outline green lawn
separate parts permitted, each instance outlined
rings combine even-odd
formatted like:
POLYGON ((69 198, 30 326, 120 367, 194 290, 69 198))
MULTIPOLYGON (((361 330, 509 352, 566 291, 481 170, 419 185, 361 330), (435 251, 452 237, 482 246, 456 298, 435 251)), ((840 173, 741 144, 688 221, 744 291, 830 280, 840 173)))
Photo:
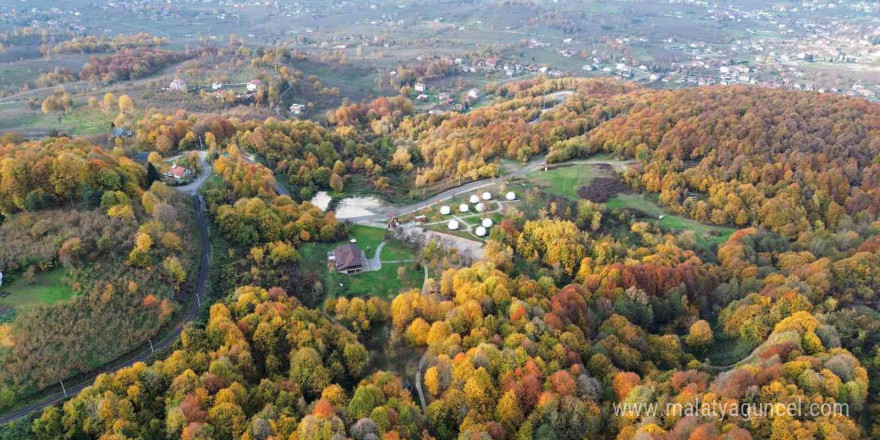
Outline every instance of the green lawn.
POLYGON ((529 174, 529 180, 549 194, 574 200, 581 200, 576 191, 581 187, 589 185, 593 178, 597 176, 594 167, 590 165, 573 165, 571 166, 564 166, 545 171, 541 170, 533 172, 529 174))
MULTIPOLYGON (((300 270, 315 273, 322 279, 328 296, 369 296, 392 297, 404 289, 418 288, 423 284, 424 275, 421 270, 416 270, 413 262, 401 264, 407 269, 403 278, 398 277, 397 268, 401 265, 400 260, 414 260, 418 257, 414 249, 397 240, 388 240, 382 250, 381 260, 385 262, 380 270, 345 276, 327 268, 327 253, 349 240, 336 243, 305 243, 298 249, 302 258, 300 270)), ((373 258, 376 249, 386 235, 384 229, 358 225, 353 225, 350 231, 350 238, 355 238, 359 246, 369 258, 373 258)))
POLYGON ((375 296, 383 298, 390 298, 402 291, 414 288, 420 288, 423 282, 424 276, 423 271, 414 269, 414 263, 402 263, 406 270, 402 280, 398 275, 398 268, 402 265, 398 263, 383 263, 381 270, 349 275, 340 274, 334 271, 329 273, 327 291, 330 296, 375 296))
POLYGON ((631 209, 642 213, 656 220, 661 229, 677 231, 694 231, 701 244, 720 243, 725 242, 736 229, 707 225, 686 217, 669 214, 662 208, 642 194, 618 194, 606 202, 606 208, 611 209, 631 209), (659 218, 662 214, 663 218, 659 218))
POLYGON ((383 241, 386 231, 385 229, 371 227, 359 225, 353 225, 349 234, 350 238, 356 239, 359 248, 365 252, 367 258, 373 258, 375 251, 379 244, 383 241))
POLYGON ((10 308, 23 312, 40 304, 53 304, 67 300, 74 295, 72 288, 61 280, 67 273, 61 268, 56 268, 49 271, 37 273, 33 283, 26 282, 23 274, 19 274, 16 281, 3 285, 0 289, 0 308, 10 308))
POLYGON ((402 260, 412 260, 416 259, 416 252, 412 248, 397 240, 388 240, 382 250, 382 255, 380 256, 382 261, 390 261, 394 262, 402 260))

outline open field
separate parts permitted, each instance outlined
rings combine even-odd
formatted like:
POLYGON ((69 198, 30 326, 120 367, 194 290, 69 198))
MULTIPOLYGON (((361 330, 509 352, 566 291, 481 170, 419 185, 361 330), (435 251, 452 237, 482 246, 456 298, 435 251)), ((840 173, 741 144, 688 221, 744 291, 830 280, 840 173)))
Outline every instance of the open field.
POLYGON ((74 294, 71 287, 63 283, 62 278, 67 274, 63 268, 56 268, 48 271, 36 273, 33 283, 28 283, 21 274, 16 281, 4 284, 0 289, 0 308, 10 308, 15 309, 20 313, 41 304, 46 304, 50 305, 70 299, 74 294))
POLYGON ((580 196, 576 193, 580 187, 589 185, 592 180, 597 177, 613 177, 613 174, 603 170, 598 166, 590 164, 576 164, 574 165, 562 165, 545 171, 541 170, 535 171, 527 175, 529 180, 548 194, 573 200, 579 200, 580 196))
POLYGON ((726 241, 735 230, 734 228, 707 225, 686 217, 670 214, 662 208, 642 194, 618 194, 606 202, 607 209, 629 209, 638 211, 655 220, 662 229, 676 231, 694 231, 701 244, 718 243, 726 241))

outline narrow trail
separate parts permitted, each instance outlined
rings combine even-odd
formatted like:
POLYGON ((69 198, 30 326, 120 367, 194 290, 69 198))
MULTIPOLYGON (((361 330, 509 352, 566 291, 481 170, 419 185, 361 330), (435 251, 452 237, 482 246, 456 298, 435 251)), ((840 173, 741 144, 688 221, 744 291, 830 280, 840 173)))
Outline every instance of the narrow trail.
POLYGON ((738 361, 728 365, 722 366, 715 366, 707 364, 704 365, 704 368, 710 372, 714 373, 718 373, 726 371, 749 362, 757 355, 753 352, 746 357, 738 361))

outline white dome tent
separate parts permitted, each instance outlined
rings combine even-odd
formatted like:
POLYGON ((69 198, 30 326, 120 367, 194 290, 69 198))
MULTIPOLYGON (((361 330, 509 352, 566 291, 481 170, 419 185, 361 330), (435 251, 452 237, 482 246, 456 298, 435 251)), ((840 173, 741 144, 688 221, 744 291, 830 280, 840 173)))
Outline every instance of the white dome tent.
POLYGON ((489 228, 493 226, 494 224, 493 220, 489 218, 486 218, 481 221, 481 223, 482 227, 489 228))
POLYGON ((511 191, 512 192, 508 192, 505 197, 507 200, 511 201, 516 199, 516 195, 515 193, 511 191))
POLYGON ((491 193, 487 191, 488 192, 483 192, 481 198, 485 201, 491 200, 492 199, 492 195, 491 193))
POLYGON ((470 208, 469 207, 467 204, 461 204, 459 207, 459 211, 462 212, 468 212, 470 208))
POLYGON ((471 195, 469 199, 469 201, 471 204, 475 204, 479 203, 480 199, 479 196, 475 195, 471 195))
POLYGON ((455 230, 459 229, 459 222, 456 220, 451 220, 448 224, 448 228, 451 230, 455 230))
POLYGON ((440 213, 443 215, 447 215, 451 214, 451 209, 448 205, 444 205, 440 207, 440 213))
POLYGON ((483 212, 486 210, 486 206, 484 203, 480 202, 481 203, 476 204, 475 208, 477 212, 483 212))
POLYGON ((485 227, 481 226, 480 226, 476 228, 475 233, 477 236, 482 237, 486 235, 487 234, 487 230, 485 227))

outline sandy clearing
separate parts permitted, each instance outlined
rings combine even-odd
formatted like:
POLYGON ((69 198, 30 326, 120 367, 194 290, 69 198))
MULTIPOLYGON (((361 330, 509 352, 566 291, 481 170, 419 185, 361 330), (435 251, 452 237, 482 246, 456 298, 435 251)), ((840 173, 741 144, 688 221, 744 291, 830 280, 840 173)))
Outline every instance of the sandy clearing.
POLYGON ((367 216, 374 215, 379 212, 384 208, 384 203, 376 197, 351 197, 342 200, 336 210, 336 217, 339 219, 344 219, 367 216))
POLYGON ((327 191, 319 191, 309 202, 323 211, 326 211, 329 206, 331 199, 327 191))

